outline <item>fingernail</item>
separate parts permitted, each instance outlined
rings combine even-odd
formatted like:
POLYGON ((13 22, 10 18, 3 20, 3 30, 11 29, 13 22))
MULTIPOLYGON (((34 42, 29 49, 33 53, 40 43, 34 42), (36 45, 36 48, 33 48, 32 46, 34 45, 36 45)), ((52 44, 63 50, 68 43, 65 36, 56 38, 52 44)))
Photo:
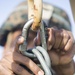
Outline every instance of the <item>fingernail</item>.
POLYGON ((22 41, 21 40, 21 37, 19 37, 18 42, 22 41))
POLYGON ((24 40, 24 38, 23 37, 19 37, 18 42, 23 42, 24 40))
POLYGON ((44 72, 42 70, 38 72, 38 75, 44 75, 44 72))

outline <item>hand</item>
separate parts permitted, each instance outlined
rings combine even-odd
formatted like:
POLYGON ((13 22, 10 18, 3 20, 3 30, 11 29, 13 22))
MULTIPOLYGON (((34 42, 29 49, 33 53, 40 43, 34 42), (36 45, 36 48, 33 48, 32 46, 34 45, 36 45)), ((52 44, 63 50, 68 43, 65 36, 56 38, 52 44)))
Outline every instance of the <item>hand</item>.
MULTIPOLYGON (((74 71, 74 66, 73 57, 75 53, 75 47, 74 40, 73 36, 71 32, 63 29, 61 30, 56 29, 58 28, 48 28, 48 42, 47 40, 48 52, 50 57, 53 70, 55 71, 57 75, 73 75, 74 71)), ((37 45, 40 45, 40 36, 39 33, 35 41, 37 45)))
POLYGON ((73 75, 74 73, 74 66, 73 57, 75 53, 75 48, 74 39, 72 33, 70 31, 64 30, 65 29, 60 30, 53 28, 49 28, 48 31, 49 38, 48 39, 48 52, 50 56, 52 63, 52 67, 56 73, 58 75, 73 75))
POLYGON ((72 33, 70 31, 64 30, 65 29, 60 30, 53 28, 49 28, 48 31, 49 38, 48 39, 48 52, 50 56, 52 63, 52 65, 64 65, 70 63, 72 60, 75 52, 74 48, 75 49, 74 39, 72 33))
POLYGON ((35 75, 44 75, 43 71, 30 59, 28 57, 24 56, 23 55, 19 53, 18 48, 19 44, 23 43, 24 39, 23 37, 20 37, 18 41, 17 42, 16 47, 12 50, 6 52, 0 62, 0 75, 31 75, 25 68, 20 65, 21 64, 25 66, 31 70, 35 75))

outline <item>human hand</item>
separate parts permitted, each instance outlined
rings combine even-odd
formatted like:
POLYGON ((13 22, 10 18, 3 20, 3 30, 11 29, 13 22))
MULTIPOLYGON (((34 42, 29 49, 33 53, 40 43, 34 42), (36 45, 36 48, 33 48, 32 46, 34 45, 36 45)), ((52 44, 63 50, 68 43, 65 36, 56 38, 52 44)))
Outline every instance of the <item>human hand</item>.
POLYGON ((50 56, 52 63, 52 65, 64 65, 70 63, 73 59, 73 57, 75 52, 74 48, 75 49, 74 39, 72 33, 70 31, 64 30, 65 29, 60 30, 53 28, 49 28, 48 30, 48 34, 49 36, 47 44, 48 44, 48 52, 50 56))
POLYGON ((16 45, 14 49, 6 52, 0 62, 0 75, 31 75, 25 68, 20 65, 21 64, 25 66, 31 70, 35 75, 44 75, 44 72, 34 63, 31 59, 27 57, 22 55, 22 54, 19 53, 18 48, 21 43, 23 43, 24 39, 23 37, 20 37, 18 41, 17 40, 17 44, 14 45, 16 45))
MULTIPOLYGON (((47 43, 48 51, 51 61, 52 68, 53 68, 57 75, 73 75, 74 71, 74 66, 73 57, 75 53, 75 47, 74 40, 73 36, 71 32, 63 29, 61 30, 57 30, 59 29, 52 27, 54 28, 50 28, 46 29, 49 31, 47 31, 48 33, 48 39, 47 43)), ((35 42, 36 42, 37 45, 40 45, 40 36, 38 32, 38 35, 35 42)))
POLYGON ((52 68, 53 68, 57 75, 73 75, 74 73, 74 66, 73 57, 75 53, 75 47, 74 40, 73 36, 71 32, 63 29, 61 30, 60 30, 53 28, 49 28, 48 31, 49 38, 48 39, 48 43, 47 41, 48 45, 47 43, 48 47, 48 52, 50 56, 52 64, 52 68))

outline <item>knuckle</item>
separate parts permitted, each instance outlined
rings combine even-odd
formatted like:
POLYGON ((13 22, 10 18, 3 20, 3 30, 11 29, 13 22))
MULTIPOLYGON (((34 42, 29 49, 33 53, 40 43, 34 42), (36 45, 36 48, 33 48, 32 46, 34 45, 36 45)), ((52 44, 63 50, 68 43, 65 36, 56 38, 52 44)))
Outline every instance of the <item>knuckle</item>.
POLYGON ((23 74, 22 73, 24 69, 22 67, 18 66, 16 66, 16 68, 15 72, 19 74, 23 74))
POLYGON ((50 39, 48 40, 49 44, 53 45, 54 44, 54 40, 52 39, 50 39))
POLYGON ((64 35, 64 38, 69 38, 68 34, 66 33, 62 34, 64 35))
POLYGON ((28 63, 32 60, 27 57, 25 57, 24 62, 26 64, 30 64, 28 63))

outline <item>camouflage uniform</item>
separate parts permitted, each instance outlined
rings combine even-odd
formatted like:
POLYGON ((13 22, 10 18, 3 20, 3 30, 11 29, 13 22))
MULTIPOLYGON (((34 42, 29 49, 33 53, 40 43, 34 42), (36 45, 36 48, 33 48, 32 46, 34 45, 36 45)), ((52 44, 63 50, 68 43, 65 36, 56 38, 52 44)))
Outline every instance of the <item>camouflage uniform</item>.
MULTIPOLYGON (((26 1, 18 5, 10 15, 8 18, 3 24, 0 30, 0 45, 4 45, 6 41, 8 33, 14 30, 14 29, 17 30, 18 29, 22 29, 22 28, 24 24, 28 19, 27 14, 27 2, 26 1)), ((70 22, 65 12, 62 10, 56 7, 46 3, 43 3, 43 12, 42 19, 44 20, 48 27, 56 26, 60 29, 63 28, 69 30, 71 30, 70 22)))

